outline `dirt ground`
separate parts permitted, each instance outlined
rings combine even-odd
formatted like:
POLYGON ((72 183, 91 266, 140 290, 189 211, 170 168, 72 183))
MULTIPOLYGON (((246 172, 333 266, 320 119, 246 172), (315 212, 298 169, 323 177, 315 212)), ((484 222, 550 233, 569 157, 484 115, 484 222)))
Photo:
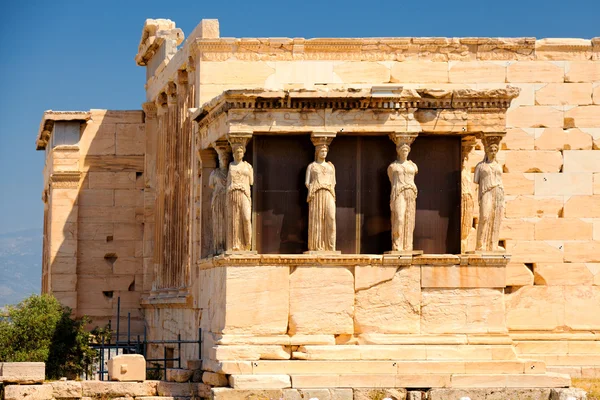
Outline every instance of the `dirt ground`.
POLYGON ((572 387, 580 388, 586 391, 588 395, 586 400, 600 400, 600 378, 573 378, 572 381, 572 387))

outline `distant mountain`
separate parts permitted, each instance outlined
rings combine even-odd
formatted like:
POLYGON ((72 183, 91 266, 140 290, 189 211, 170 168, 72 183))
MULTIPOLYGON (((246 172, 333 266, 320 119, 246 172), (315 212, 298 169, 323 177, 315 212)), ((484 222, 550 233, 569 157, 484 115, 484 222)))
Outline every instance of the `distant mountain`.
POLYGON ((40 293, 41 289, 41 273, 42 245, 43 235, 41 230, 37 229, 27 230, 0 234, 0 307, 9 304, 15 304, 34 293, 40 293))

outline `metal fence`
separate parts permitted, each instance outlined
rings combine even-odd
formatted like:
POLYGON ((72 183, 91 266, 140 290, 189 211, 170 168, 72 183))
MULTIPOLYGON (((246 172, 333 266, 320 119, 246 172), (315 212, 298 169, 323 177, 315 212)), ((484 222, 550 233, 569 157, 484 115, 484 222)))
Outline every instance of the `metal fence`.
MULTIPOLYGON (((120 331, 120 296, 117 303, 117 322, 114 343, 110 338, 106 342, 103 337, 100 343, 93 343, 90 346, 99 352, 99 357, 94 374, 86 373, 84 379, 95 379, 104 380, 108 373, 107 366, 107 361, 113 357, 120 354, 142 354, 147 361, 146 368, 149 375, 154 371, 154 376, 158 376, 162 372, 162 378, 166 380, 166 370, 169 366, 169 362, 173 366, 177 365, 177 368, 181 368, 181 355, 182 345, 198 345, 198 359, 202 359, 201 345, 202 331, 200 327, 198 330, 198 340, 182 340, 179 333, 176 340, 148 340, 145 326, 143 336, 137 335, 132 338, 131 331, 131 313, 127 314, 127 328, 126 341, 120 331), (148 348, 149 345, 163 345, 163 358, 147 358, 148 348), (177 348, 177 357, 173 356, 168 357, 168 349, 173 349, 177 348)), ((107 328, 111 331, 111 320, 107 328)))

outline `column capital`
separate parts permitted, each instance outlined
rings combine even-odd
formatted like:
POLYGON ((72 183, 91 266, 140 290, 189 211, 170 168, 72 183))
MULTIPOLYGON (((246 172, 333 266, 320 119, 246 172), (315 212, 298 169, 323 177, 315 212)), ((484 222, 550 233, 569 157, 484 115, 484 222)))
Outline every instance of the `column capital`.
POLYGON ((223 138, 216 141, 211 144, 211 145, 217 152, 219 155, 221 152, 225 152, 229 153, 231 152, 231 148, 230 144, 228 140, 223 138))
POLYGON ((461 144, 463 152, 470 152, 475 145, 476 143, 476 139, 477 139, 475 135, 463 135, 465 136, 461 136, 461 144))
POLYGON ((410 146, 418 136, 418 133, 414 132, 393 132, 389 134, 390 139, 398 146, 405 144, 409 145, 410 146))
POLYGON ((157 112, 158 108, 156 102, 144 102, 146 103, 142 103, 142 107, 145 114, 146 118, 151 119, 153 119, 157 117, 157 112))
POLYGON ((157 113, 158 115, 162 115, 167 112, 167 103, 168 101, 166 92, 162 91, 164 92, 160 92, 155 101, 155 102, 157 109, 157 113))
POLYGON ((498 146, 506 134, 505 132, 494 132, 492 133, 482 133, 480 134, 480 138, 483 144, 486 149, 490 146, 494 144, 498 146))
POLYGON ((314 146, 325 145, 329 146, 329 145, 336 136, 337 134, 336 132, 314 131, 312 132, 311 133, 311 140, 314 146))
POLYGON ((187 69, 181 69, 177 71, 177 84, 180 85, 184 85, 188 83, 188 74, 187 69))
POLYGON ((167 85, 166 92, 168 105, 172 105, 177 103, 177 90, 178 86, 174 81, 170 81, 167 85))
POLYGON ((227 133, 227 139, 232 148, 235 146, 242 146, 245 148, 248 142, 252 137, 253 133, 250 131, 240 131, 236 132, 231 132, 227 133))

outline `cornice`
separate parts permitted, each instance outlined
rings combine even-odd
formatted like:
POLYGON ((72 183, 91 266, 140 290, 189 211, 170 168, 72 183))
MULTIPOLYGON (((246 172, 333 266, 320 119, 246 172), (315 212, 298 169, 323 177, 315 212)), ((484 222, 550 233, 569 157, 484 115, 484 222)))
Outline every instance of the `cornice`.
POLYGON ((198 122, 199 130, 204 128, 231 109, 262 110, 285 110, 296 111, 322 109, 343 110, 357 109, 362 110, 377 110, 382 112, 411 111, 421 108, 452 109, 476 109, 481 110, 504 111, 509 107, 512 100, 517 97, 520 92, 519 88, 508 86, 504 89, 492 89, 478 90, 470 89, 446 90, 420 89, 416 90, 399 88, 395 86, 396 90, 380 91, 381 87, 375 87, 371 89, 311 90, 275 91, 251 90, 227 90, 198 109, 190 110, 192 119, 198 122))
MULTIPOLYGON (((538 59, 536 51, 543 53, 550 50, 564 53, 564 59, 581 59, 582 54, 587 58, 595 39, 538 39, 533 37, 513 38, 480 38, 410 37, 408 38, 316 38, 312 39, 296 38, 224 38, 208 39, 198 38, 191 44, 192 54, 200 54, 200 61, 224 61, 232 57, 244 61, 327 60, 370 61, 394 61, 417 60, 446 61, 493 60, 533 60, 538 59)), ((546 59, 546 55, 542 54, 539 59, 546 59)))

